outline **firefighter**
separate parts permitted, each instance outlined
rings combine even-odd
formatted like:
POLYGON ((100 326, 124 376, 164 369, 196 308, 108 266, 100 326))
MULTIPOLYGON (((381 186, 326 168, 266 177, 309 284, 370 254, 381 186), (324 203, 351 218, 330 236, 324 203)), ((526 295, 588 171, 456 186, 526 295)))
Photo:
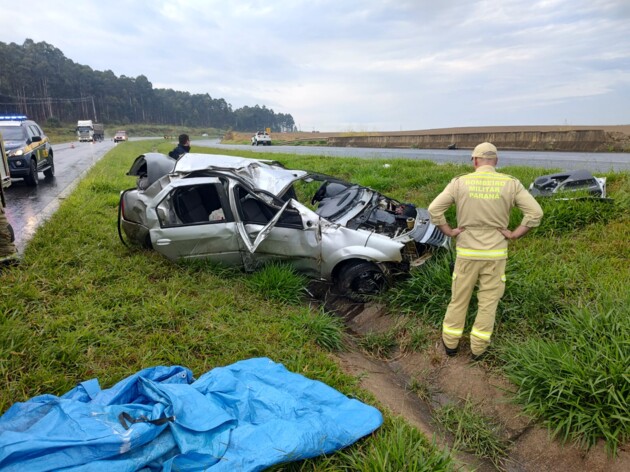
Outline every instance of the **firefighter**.
POLYGON ((456 261, 452 276, 451 300, 447 308, 442 327, 442 339, 446 354, 453 357, 458 351, 460 339, 463 333, 467 311, 474 287, 478 284, 477 298, 478 310, 470 335, 470 344, 473 360, 477 361, 486 353, 493 331, 497 306, 505 290, 505 270, 508 253, 508 241, 517 239, 525 235, 531 228, 539 226, 543 215, 540 205, 516 178, 496 171, 498 156, 496 146, 485 141, 474 148, 471 159, 475 172, 455 177, 428 207, 431 221, 446 235, 456 239, 456 261), (519 226, 513 231, 507 229, 511 209, 515 206, 522 210, 523 218, 519 226), (453 203, 456 209, 457 227, 452 229, 443 215, 453 203))
POLYGON ((18 256, 17 249, 13 241, 13 235, 8 221, 6 217, 4 209, 5 205, 4 190, 0 182, 0 264, 14 263, 18 262, 18 256))

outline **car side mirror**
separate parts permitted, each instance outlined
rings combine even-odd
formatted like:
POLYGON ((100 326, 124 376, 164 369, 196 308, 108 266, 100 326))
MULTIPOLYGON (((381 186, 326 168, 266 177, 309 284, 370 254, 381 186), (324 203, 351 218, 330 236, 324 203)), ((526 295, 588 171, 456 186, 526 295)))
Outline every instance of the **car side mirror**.
POLYGON ((40 142, 42 141, 42 137, 40 136, 34 136, 31 138, 31 142, 40 142))

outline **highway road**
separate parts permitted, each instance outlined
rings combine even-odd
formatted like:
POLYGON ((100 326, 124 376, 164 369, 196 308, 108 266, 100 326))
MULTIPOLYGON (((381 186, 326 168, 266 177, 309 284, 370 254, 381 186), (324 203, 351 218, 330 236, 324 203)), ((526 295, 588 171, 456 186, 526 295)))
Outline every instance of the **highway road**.
MULTIPOLYGON (((196 140, 191 143, 193 153, 196 146, 253 151, 263 154, 276 153, 292 153, 304 155, 322 155, 336 157, 353 157, 362 158, 431 160, 440 163, 467 163, 470 159, 471 150, 448 150, 369 148, 360 148, 338 147, 334 148, 310 146, 272 146, 228 145, 219 144, 217 140, 196 140)), ((518 165, 565 170, 586 169, 592 172, 630 171, 630 153, 595 153, 561 152, 511 151, 503 151, 499 148, 499 167, 504 166, 518 165)))
POLYGON ((15 231, 18 250, 23 251, 27 241, 31 239, 38 227, 56 211, 61 201, 69 195, 91 166, 115 146, 112 140, 95 143, 70 143, 53 145, 55 168, 55 176, 51 178, 44 178, 43 172, 39 174, 40 180, 38 186, 32 187, 27 186, 22 179, 12 179, 12 185, 6 190, 7 204, 6 212, 8 219, 15 231))

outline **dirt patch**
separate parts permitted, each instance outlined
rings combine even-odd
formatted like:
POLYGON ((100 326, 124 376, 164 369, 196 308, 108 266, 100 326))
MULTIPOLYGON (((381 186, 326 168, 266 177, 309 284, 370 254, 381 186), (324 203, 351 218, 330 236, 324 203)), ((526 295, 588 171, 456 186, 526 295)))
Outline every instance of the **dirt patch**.
MULTIPOLYGON (((482 363, 472 362, 468 347, 463 343, 457 356, 450 358, 445 355, 437 331, 430 346, 422 352, 410 354, 395 353, 385 360, 372 358, 353 345, 349 351, 338 354, 339 362, 345 372, 360 378, 362 387, 369 391, 394 414, 401 416, 430 438, 435 437, 439 445, 452 445, 453 438, 443 432, 433 419, 434 411, 441 406, 470 399, 478 411, 500 425, 501 438, 511 443, 505 469, 512 472, 558 472, 562 471, 619 472, 630 470, 630 451, 621 447, 615 460, 607 456, 603 441, 588 451, 551 439, 547 430, 525 415, 519 407, 510 401, 514 386, 498 372, 494 372, 482 363), (410 387, 413 383, 425 386, 422 395, 415 394, 410 387)), ((384 306, 373 304, 354 304, 341 297, 328 296, 326 308, 344 318, 349 329, 356 339, 370 332, 382 333, 392 329, 400 322, 400 316, 391 316, 384 306)), ((468 468, 483 471, 497 470, 490 461, 480 459, 466 452, 456 456, 468 468)))

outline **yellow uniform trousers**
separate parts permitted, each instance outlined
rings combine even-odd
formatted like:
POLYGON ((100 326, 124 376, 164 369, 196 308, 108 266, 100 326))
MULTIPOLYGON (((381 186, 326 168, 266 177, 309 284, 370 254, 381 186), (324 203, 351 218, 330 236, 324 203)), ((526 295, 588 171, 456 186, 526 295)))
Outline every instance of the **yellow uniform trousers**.
POLYGON ((478 284, 477 298, 478 302, 478 311, 471 331, 470 340, 472 354, 476 356, 481 355, 489 345, 494 326, 497 307, 499 302, 505 291, 505 275, 506 259, 492 260, 473 260, 457 258, 452 278, 452 296, 446 312, 443 324, 443 340, 445 345, 452 349, 456 348, 463 333, 467 311, 474 288, 478 284))
POLYGON ((9 257, 14 257, 17 253, 16 246, 11 240, 11 234, 8 227, 8 221, 4 213, 4 210, 0 203, 0 261, 1 261, 9 257))

